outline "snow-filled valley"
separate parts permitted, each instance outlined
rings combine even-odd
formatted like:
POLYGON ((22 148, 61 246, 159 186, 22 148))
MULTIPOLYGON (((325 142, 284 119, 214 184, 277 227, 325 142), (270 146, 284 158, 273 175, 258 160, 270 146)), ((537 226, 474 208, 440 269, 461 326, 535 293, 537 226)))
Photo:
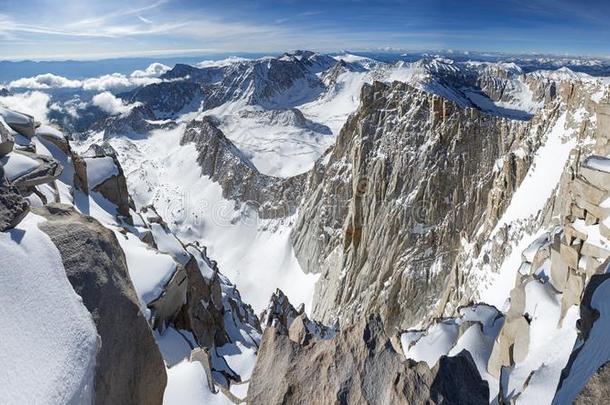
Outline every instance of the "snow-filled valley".
POLYGON ((610 79, 568 70, 533 70, 518 61, 453 60, 444 55, 382 61, 368 56, 297 51, 276 57, 229 59, 171 66, 158 63, 132 71, 82 79, 47 73, 0 83, 0 185, 0 280, 3 329, 0 356, 6 366, 0 376, 0 403, 117 403, 133 394, 135 403, 198 404, 301 402, 322 403, 342 397, 348 403, 416 403, 446 395, 471 403, 585 403, 603 391, 610 354, 605 347, 608 260, 610 250, 610 79), (464 377, 466 389, 456 393, 446 382, 464 377), (385 369, 399 374, 387 383, 385 369), (410 136, 425 140, 412 148, 410 136), (311 383, 322 374, 325 384, 311 383), (409 219, 395 215, 407 209, 409 219), (383 258, 369 258, 381 250, 383 258))

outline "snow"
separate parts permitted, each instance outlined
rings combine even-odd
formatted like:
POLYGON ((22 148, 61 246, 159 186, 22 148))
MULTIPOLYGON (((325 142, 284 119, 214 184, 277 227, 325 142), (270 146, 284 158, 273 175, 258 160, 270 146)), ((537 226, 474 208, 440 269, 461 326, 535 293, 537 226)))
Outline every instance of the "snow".
POLYGON ((431 368, 435 366, 442 355, 455 356, 465 349, 470 353, 482 378, 488 382, 490 390, 490 399, 496 398, 498 391, 498 381, 487 372, 487 364, 496 338, 503 324, 503 318, 495 307, 484 304, 478 304, 460 308, 460 317, 444 319, 433 324, 425 331, 408 331, 401 335, 401 342, 405 356, 416 361, 425 361, 431 368), (460 326, 465 322, 475 322, 470 326, 458 337, 460 326))
POLYGON ((262 174, 279 177, 290 177, 310 170, 315 162, 334 142, 334 138, 328 128, 322 125, 314 125, 314 123, 300 123, 297 114, 291 110, 277 110, 267 111, 257 108, 247 108, 239 112, 222 117, 220 129, 250 160, 262 174))
POLYGON ((157 248, 161 252, 170 254, 183 266, 187 264, 190 259, 190 255, 184 248, 178 239, 168 230, 158 223, 150 223, 150 229, 153 235, 157 248))
POLYGON ((86 158, 85 159, 87 170, 87 179, 90 190, 92 189, 106 180, 113 176, 117 176, 119 173, 118 169, 114 162, 113 158, 109 156, 104 157, 86 158))
POLYGON ((241 376, 242 381, 246 381, 249 380, 256 362, 256 348, 246 347, 239 341, 234 344, 228 344, 216 349, 218 355, 222 356, 232 370, 241 376))
POLYGON ((90 403, 92 399, 95 362, 98 346, 98 335, 91 316, 67 279, 59 252, 48 236, 37 228, 44 219, 30 212, 16 228, 0 234, 0 306, 2 310, 0 317, 2 325, 0 329, 0 403, 29 403, 46 404, 69 403, 90 403))
POLYGON ((525 312, 531 317, 529 336, 529 345, 527 357, 511 369, 508 385, 508 393, 514 390, 522 391, 516 403, 529 404, 534 403, 547 404, 551 402, 562 371, 568 361, 576 336, 576 322, 578 318, 578 306, 571 306, 560 325, 561 295, 556 293, 549 283, 544 284, 536 280, 532 280, 525 286, 526 300, 525 312), (525 382, 534 370, 533 376, 525 388, 525 382))
MULTIPOLYGON (((595 320, 591 329, 587 340, 582 342, 567 379, 563 382, 562 386, 558 391, 554 403, 558 404, 571 403, 582 389, 588 380, 597 370, 601 366, 610 360, 610 347, 607 343, 610 332, 610 280, 606 279, 596 289, 592 297, 591 303, 591 307, 599 311, 599 317, 595 320)), ((570 342, 574 342, 573 338, 570 342)))
MULTIPOLYGON (((405 356, 416 361, 425 361, 431 368, 434 367, 442 355, 446 355, 455 344, 458 338, 459 326, 453 319, 442 321, 435 324, 428 329, 427 333, 421 336, 418 341, 409 348, 405 350, 405 356)), ((406 347, 403 342, 403 349, 406 347)))
POLYGON ((36 128, 36 135, 43 135, 56 138, 60 140, 65 140, 65 139, 61 131, 51 126, 47 125, 41 125, 40 127, 36 128))
POLYGON ((38 161, 22 154, 16 152, 12 152, 5 156, 0 159, 0 163, 3 167, 5 172, 5 176, 10 180, 14 180, 34 170, 40 166, 38 161))
POLYGON ((537 215, 553 192, 560 179, 564 167, 568 159, 570 152, 575 145, 575 141, 571 136, 566 142, 562 139, 570 133, 565 129, 566 119, 565 113, 558 118, 545 143, 537 151, 529 171, 514 194, 509 205, 495 229, 499 229, 503 226, 519 219, 525 219, 537 215))
MULTIPOLYGON (((201 175, 194 143, 180 146, 179 141, 185 127, 181 125, 172 130, 153 130, 147 138, 138 139, 114 138, 110 140, 117 153, 127 177, 129 190, 137 206, 143 206, 152 203, 179 239, 185 243, 197 241, 208 248, 208 257, 217 261, 219 268, 239 289, 245 302, 249 302, 258 313, 264 309, 276 288, 282 289, 294 304, 305 303, 308 311, 311 306, 315 282, 319 276, 302 272, 294 254, 290 238, 290 232, 294 217, 281 220, 261 220, 256 213, 241 207, 236 208, 234 202, 223 198, 220 185, 201 175)), ((85 150, 89 146, 84 144, 80 147, 85 150)))
POLYGON ((128 233, 125 235, 115 230, 115 234, 125 254, 130 276, 134 286, 140 302, 142 312, 150 319, 150 311, 146 305, 161 295, 165 286, 170 280, 177 268, 176 263, 170 255, 159 253, 158 251, 151 249, 135 235, 128 233))
POLYGON ((162 335, 159 331, 154 331, 153 333, 167 367, 172 367, 181 362, 190 358, 192 347, 196 346, 196 340, 190 331, 182 330, 178 330, 172 327, 167 327, 162 335))
POLYGON ((186 360, 166 370, 168 379, 163 401, 163 405, 199 405, 203 404, 210 405, 232 405, 234 404, 220 393, 213 394, 208 386, 207 379, 203 366, 198 362, 190 362, 186 360))
POLYGON ((349 115, 356 110, 360 101, 360 94, 362 86, 366 83, 372 82, 372 76, 364 72, 354 72, 348 71, 339 75, 336 80, 336 83, 319 98, 308 103, 303 104, 298 107, 308 119, 325 124, 331 129, 333 135, 337 136, 345 123, 349 115))

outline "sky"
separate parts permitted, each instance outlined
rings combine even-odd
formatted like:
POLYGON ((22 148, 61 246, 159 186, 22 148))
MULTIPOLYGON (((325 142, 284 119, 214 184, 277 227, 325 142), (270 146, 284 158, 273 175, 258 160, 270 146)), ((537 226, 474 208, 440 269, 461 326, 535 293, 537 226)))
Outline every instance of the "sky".
POLYGON ((0 59, 26 59, 43 60, 210 54, 247 52, 258 53, 308 49, 319 51, 431 50, 456 50, 610 56, 610 2, 603 0, 486 0, 385 0, 377 1, 355 0, 283 0, 237 0, 160 0, 156 1, 128 0, 0 0, 0 59))

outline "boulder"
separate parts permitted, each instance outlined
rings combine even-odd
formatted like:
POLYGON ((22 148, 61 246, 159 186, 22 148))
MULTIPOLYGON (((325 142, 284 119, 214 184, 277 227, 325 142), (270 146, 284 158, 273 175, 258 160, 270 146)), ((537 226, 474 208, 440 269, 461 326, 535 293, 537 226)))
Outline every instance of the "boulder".
POLYGON ((163 395, 167 380, 164 362, 145 317, 140 311, 137 296, 129 276, 124 254, 113 232, 107 229, 94 219, 78 213, 70 206, 59 204, 50 204, 44 207, 35 209, 35 213, 43 216, 48 220, 40 224, 40 229, 49 236, 59 251, 69 280, 77 293, 82 297, 84 305, 91 313, 101 340, 101 348, 96 360, 95 381, 95 404, 162 404, 163 395))
POLYGON ((0 167, 0 231, 3 232, 14 227, 26 216, 29 211, 29 202, 21 196, 16 188, 8 183, 3 177, 3 170, 1 165, 0 167))
POLYGON ((579 253, 574 247, 566 245, 562 243, 560 246, 560 253, 563 260, 568 266, 574 269, 578 268, 579 253))
POLYGON ((165 285, 163 293, 158 297, 149 303, 147 307, 151 309, 152 319, 152 324, 153 328, 163 333, 169 323, 173 321, 186 301, 187 290, 188 286, 186 269, 183 266, 177 263, 177 267, 175 272, 169 282, 165 285))
POLYGON ((377 316, 372 316, 342 330, 331 339, 314 340, 304 345, 298 343, 272 325, 265 330, 248 391, 247 402, 251 404, 435 404, 487 404, 489 399, 489 387, 479 374, 470 354, 465 351, 452 358, 443 356, 432 370, 423 362, 418 363, 405 359, 402 354, 396 351, 385 333, 381 319, 377 316))
POLYGON ((587 166, 586 160, 582 166, 581 164, 579 171, 579 175, 583 177, 588 182, 599 189, 606 190, 610 189, 610 173, 605 171, 598 170, 594 168, 587 166))
POLYGON ((63 168, 56 160, 51 157, 24 151, 16 151, 2 158, 6 176, 14 186, 21 190, 25 190, 35 186, 45 184, 56 180, 61 174, 63 168))
POLYGON ((565 283, 566 285, 569 270, 568 266, 561 254, 553 248, 551 250, 551 263, 550 280, 551 284, 557 291, 562 292, 565 288, 565 283))
POLYGON ((586 241, 583 245, 581 250, 581 254, 583 255, 595 257, 604 260, 610 255, 610 246, 603 247, 593 243, 586 241))
POLYGON ((14 138, 7 128, 5 126, 0 116, 0 157, 4 156, 11 152, 12 152, 14 144, 14 138))
POLYGON ((525 316, 520 315, 511 317, 506 320, 500 332, 495 341, 488 363, 487 369, 490 374, 496 378, 500 377, 502 367, 510 367, 521 361, 523 361, 527 355, 529 346, 529 323, 525 316))
POLYGON ((0 107, 0 115, 9 127, 20 134, 25 136, 30 139, 35 136, 36 129, 40 124, 30 115, 23 113, 18 112, 4 108, 0 107))
POLYGON ((124 217, 130 217, 130 199, 127 187, 125 175, 115 153, 107 155, 98 156, 91 158, 85 158, 88 186, 89 190, 98 192, 105 198, 117 206, 117 213, 124 217))
POLYGON ((572 193, 580 195, 593 205, 598 205, 608 197, 608 191, 604 189, 601 189, 591 184, 582 177, 576 177, 570 184, 570 190, 572 193))
POLYGON ((72 151, 68 141, 62 133, 58 130, 50 126, 44 125, 36 128, 36 135, 39 140, 49 142, 54 145, 66 155, 69 156, 72 154, 72 151))

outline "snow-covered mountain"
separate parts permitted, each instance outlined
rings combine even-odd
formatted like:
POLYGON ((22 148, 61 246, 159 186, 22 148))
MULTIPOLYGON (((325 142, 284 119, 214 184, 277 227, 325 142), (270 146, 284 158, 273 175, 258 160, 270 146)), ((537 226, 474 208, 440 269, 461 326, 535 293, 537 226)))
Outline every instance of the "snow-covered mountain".
POLYGON ((13 80, 0 94, 0 253, 5 271, 1 285, 6 328, 0 334, 6 379, 0 375, 0 402, 81 403, 443 403, 449 397, 460 403, 593 403, 606 398, 610 355, 604 345, 607 272, 610 243, 608 201, 610 194, 610 78, 567 68, 579 65, 602 71, 599 61, 453 55, 416 55, 391 60, 347 53, 332 55, 298 51, 259 59, 233 58, 172 67, 158 64, 126 74, 84 79, 39 76, 13 80))

